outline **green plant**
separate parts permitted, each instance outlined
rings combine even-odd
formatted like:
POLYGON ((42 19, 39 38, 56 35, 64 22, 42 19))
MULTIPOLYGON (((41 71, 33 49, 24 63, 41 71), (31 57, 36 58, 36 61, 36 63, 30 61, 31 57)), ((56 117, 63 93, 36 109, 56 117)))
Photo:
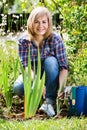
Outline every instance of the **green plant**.
POLYGON ((3 60, 2 67, 2 82, 4 90, 3 89, 4 96, 6 103, 6 104, 8 111, 11 109, 12 103, 12 89, 9 85, 9 78, 8 67, 7 63, 3 60))
POLYGON ((74 73, 74 77, 73 77, 76 84, 77 85, 87 85, 87 66, 86 68, 87 64, 87 48, 83 48, 81 51, 81 53, 78 53, 78 55, 75 60, 74 65, 74 72, 73 75, 74 73))
POLYGON ((35 64, 34 67, 34 78, 32 83, 31 72, 31 63, 30 54, 30 50, 29 48, 28 63, 28 75, 26 72, 22 67, 22 70, 24 82, 24 94, 25 98, 24 96, 25 100, 25 118, 27 118, 35 115, 36 112, 40 102, 42 94, 43 86, 44 88, 45 77, 45 73, 44 71, 43 75, 41 79, 41 66, 40 57, 39 48, 38 51, 38 61, 37 72, 35 72, 35 64))
POLYGON ((13 63, 12 61, 13 65, 14 77, 14 82, 16 80, 17 76, 17 75, 19 72, 18 67, 19 63, 19 59, 17 58, 18 59, 13 59, 13 63))
POLYGON ((60 94, 64 94, 64 91, 66 82, 66 78, 65 78, 61 87, 61 89, 60 87, 58 91, 57 104, 57 115, 59 115, 62 109, 61 110, 62 103, 63 105, 64 99, 60 97, 59 98, 60 94))
POLYGON ((76 3, 70 2, 72 3, 70 3, 66 5, 65 4, 65 9, 64 7, 62 11, 63 17, 63 24, 62 22, 63 29, 62 31, 66 33, 67 33, 69 38, 68 39, 67 44, 70 48, 71 54, 74 53, 74 54, 77 53, 82 44, 87 43, 87 36, 86 38, 87 32, 87 28, 86 21, 87 13, 86 9, 87 11, 87 5, 83 2, 80 6, 78 2, 76 3))
POLYGON ((69 72, 68 81, 68 85, 87 85, 87 81, 86 80, 87 78, 86 73, 87 71, 86 62, 87 64, 86 59, 87 43, 87 26, 86 21, 87 13, 86 9, 87 11, 87 4, 83 1, 78 0, 75 2, 71 2, 65 5, 64 6, 62 10, 61 11, 63 15, 62 29, 63 27, 62 33, 66 33, 67 36, 68 34, 68 40, 64 42, 66 42, 67 55, 69 66, 69 72))
POLYGON ((10 108, 11 110, 12 105, 13 91, 13 90, 12 86, 14 81, 16 80, 18 71, 18 66, 19 60, 17 59, 14 60, 14 59, 10 62, 10 66, 9 67, 9 62, 6 62, 4 59, 2 62, 2 68, 1 66, 2 70, 1 68, 2 72, 0 78, 2 81, 0 81, 0 86, 3 86, 3 91, 1 92, 3 92, 6 103, 6 106, 9 112, 10 108))
POLYGON ((82 44, 82 46, 75 55, 74 53, 69 60, 69 70, 68 83, 69 85, 73 85, 72 84, 76 86, 83 85, 87 86, 87 44, 82 44))

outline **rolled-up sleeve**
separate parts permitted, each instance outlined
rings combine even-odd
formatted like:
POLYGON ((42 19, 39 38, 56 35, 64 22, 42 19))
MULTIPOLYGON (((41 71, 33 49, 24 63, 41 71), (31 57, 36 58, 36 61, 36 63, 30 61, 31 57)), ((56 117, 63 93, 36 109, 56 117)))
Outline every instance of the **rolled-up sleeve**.
POLYGON ((55 40, 55 50, 56 56, 61 70, 62 69, 68 69, 68 64, 66 56, 66 52, 64 44, 60 36, 58 37, 56 37, 55 40))

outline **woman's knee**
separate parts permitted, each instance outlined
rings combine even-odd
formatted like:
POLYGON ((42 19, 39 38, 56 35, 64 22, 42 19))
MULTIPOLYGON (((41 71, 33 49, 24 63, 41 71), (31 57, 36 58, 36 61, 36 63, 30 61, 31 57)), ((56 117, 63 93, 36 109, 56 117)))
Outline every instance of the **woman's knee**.
POLYGON ((23 83, 22 76, 19 76, 17 80, 14 82, 13 91, 14 93, 20 96, 24 95, 24 87, 23 83))
POLYGON ((47 57, 44 62, 44 70, 47 71, 54 71, 59 72, 59 67, 58 62, 56 58, 52 56, 48 57, 47 57))
POLYGON ((14 82, 13 91, 14 93, 20 96, 24 95, 24 88, 23 84, 20 84, 16 82, 15 84, 14 82))

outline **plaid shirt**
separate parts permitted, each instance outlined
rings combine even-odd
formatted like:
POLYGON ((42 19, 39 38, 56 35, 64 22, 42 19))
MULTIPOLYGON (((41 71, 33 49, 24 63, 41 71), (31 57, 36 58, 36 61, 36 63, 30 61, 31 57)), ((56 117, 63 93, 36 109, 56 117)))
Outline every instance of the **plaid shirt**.
MULTIPOLYGON (((66 57, 65 48, 63 43, 59 35, 54 33, 53 32, 51 39, 50 36, 48 38, 44 39, 41 47, 39 48, 40 52, 41 62, 45 60, 44 59, 50 56, 52 56, 56 57, 59 65, 60 69, 68 69, 68 67, 66 57)), ((37 61, 38 48, 35 43, 36 42, 31 42, 25 38, 27 37, 25 36, 21 38, 17 41, 19 41, 18 44, 18 49, 20 60, 22 64, 24 67, 28 66, 28 53, 29 47, 30 45, 30 50, 31 62, 37 61)))

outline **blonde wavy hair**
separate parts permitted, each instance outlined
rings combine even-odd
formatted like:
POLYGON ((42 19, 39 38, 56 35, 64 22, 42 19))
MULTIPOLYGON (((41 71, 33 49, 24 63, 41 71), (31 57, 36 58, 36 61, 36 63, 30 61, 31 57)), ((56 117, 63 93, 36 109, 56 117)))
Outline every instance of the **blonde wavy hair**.
POLYGON ((53 28, 52 22, 52 18, 51 14, 47 8, 45 7, 39 6, 41 7, 38 7, 34 9, 33 9, 28 18, 27 23, 27 32, 28 30, 29 39, 30 41, 34 39, 35 37, 33 29, 33 24, 36 18, 38 18, 44 16, 44 15, 47 16, 48 20, 48 29, 45 35, 44 34, 44 38, 45 38, 52 34, 53 28))

